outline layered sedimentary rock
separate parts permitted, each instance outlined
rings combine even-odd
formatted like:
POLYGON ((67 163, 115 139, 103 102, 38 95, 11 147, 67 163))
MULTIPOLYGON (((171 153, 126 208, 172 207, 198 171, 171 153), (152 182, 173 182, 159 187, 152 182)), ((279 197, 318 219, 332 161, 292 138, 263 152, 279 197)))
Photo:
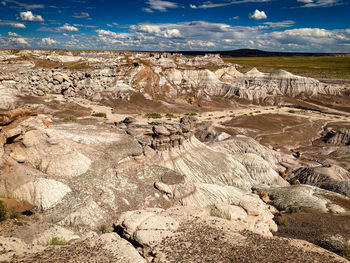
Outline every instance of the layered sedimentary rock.
POLYGON ((325 189, 342 194, 346 196, 350 197, 350 172, 341 167, 334 165, 331 166, 304 167, 302 167, 297 169, 293 172, 293 176, 290 181, 299 180, 300 183, 305 184, 316 186, 325 189))
MULTIPOLYGON (((192 102, 198 100, 206 100, 210 101, 212 96, 219 96, 228 98, 235 97, 258 101, 275 96, 312 96, 318 94, 339 94, 338 89, 311 78, 297 76, 282 70, 275 71, 269 74, 260 72, 255 68, 244 74, 237 71, 234 65, 224 63, 219 56, 207 56, 190 59, 178 54, 173 55, 168 54, 106 53, 99 54, 89 53, 70 58, 68 62, 66 56, 52 54, 48 56, 41 52, 35 52, 34 57, 34 62, 38 60, 42 63, 79 63, 85 63, 83 70, 77 72, 64 69, 41 69, 23 70, 23 66, 18 63, 17 73, 7 72, 0 73, 0 80, 3 86, 0 90, 8 97, 6 108, 10 107, 13 103, 12 93, 18 92, 41 96, 47 94, 63 94, 67 97, 83 97, 98 101, 107 98, 122 99, 129 100, 133 94, 141 94, 146 98, 156 100, 163 100, 184 99, 192 102), (221 68, 214 72, 205 68, 213 66, 221 68)), ((8 63, 5 58, 2 63, 8 63)), ((20 53, 16 58, 22 57, 20 53)))
POLYGON ((332 131, 328 132, 324 138, 324 142, 328 143, 326 144, 339 145, 346 145, 346 146, 350 145, 350 130, 344 128, 337 131, 332 131))
POLYGON ((315 79, 297 76, 283 70, 278 70, 268 74, 260 72, 255 68, 254 68, 245 74, 239 74, 231 68, 227 68, 221 76, 222 69, 219 75, 221 75, 220 79, 233 85, 229 92, 225 96, 236 96, 252 100, 263 99, 270 96, 285 96, 296 97, 300 95, 311 96, 318 94, 337 94, 337 90, 334 88, 322 83, 315 79), (228 78, 229 75, 232 78, 228 78))

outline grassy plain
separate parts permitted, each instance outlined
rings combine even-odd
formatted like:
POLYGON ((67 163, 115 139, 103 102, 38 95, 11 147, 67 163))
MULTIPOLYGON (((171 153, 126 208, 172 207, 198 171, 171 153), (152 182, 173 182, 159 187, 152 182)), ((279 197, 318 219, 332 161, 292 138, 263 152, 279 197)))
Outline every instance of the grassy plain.
POLYGON ((278 69, 282 69, 290 72, 294 74, 310 77, 321 79, 337 79, 350 80, 350 56, 322 56, 316 57, 310 57, 237 57, 223 58, 224 61, 241 65, 240 71, 245 72, 249 71, 251 68, 255 67, 259 70, 265 72, 270 72, 278 69))

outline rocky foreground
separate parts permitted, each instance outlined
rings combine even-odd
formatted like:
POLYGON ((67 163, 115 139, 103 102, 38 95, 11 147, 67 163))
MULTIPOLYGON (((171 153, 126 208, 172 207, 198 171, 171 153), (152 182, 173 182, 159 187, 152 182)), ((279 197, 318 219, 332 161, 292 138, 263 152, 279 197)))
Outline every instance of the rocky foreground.
POLYGON ((347 262, 350 257, 350 174, 349 159, 350 129, 347 108, 332 107, 319 103, 319 98, 331 98, 346 94, 343 87, 327 85, 313 79, 296 76, 284 71, 263 74, 254 69, 244 74, 238 71, 239 65, 226 64, 217 56, 189 58, 168 54, 97 52, 57 53, 53 51, 1 51, 0 100, 0 200, 6 212, 0 225, 0 262, 261 262, 347 262))

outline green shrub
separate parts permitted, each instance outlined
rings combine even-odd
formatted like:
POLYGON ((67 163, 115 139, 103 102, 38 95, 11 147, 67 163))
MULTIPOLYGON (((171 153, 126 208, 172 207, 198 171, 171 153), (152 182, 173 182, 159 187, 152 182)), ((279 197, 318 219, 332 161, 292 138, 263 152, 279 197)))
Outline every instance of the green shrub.
POLYGON ((78 119, 74 116, 68 116, 64 118, 63 121, 66 122, 76 122, 77 120, 78 119))
POLYGON ((227 220, 231 220, 231 216, 229 212, 230 211, 223 211, 217 208, 217 207, 213 205, 211 206, 210 207, 210 216, 211 216, 227 219, 227 220))
POLYGON ((339 253, 338 254, 343 257, 349 260, 350 260, 350 245, 349 245, 345 243, 344 243, 340 250, 339 249, 339 253))
POLYGON ((184 115, 190 116, 194 116, 199 115, 195 112, 190 112, 192 113, 187 113, 184 115))
POLYGON ((20 213, 16 211, 12 210, 10 212, 9 218, 10 216, 10 219, 16 219, 20 217, 20 213))
POLYGON ((5 220, 6 219, 7 209, 7 208, 4 203, 0 200, 0 222, 5 220))
POLYGON ((282 216, 278 216, 276 219, 277 226, 278 225, 287 225, 288 223, 288 219, 286 217, 282 216))
POLYGON ((175 115, 168 113, 165 115, 166 118, 171 119, 177 117, 175 115))
POLYGON ((94 117, 107 118, 107 114, 106 113, 98 112, 100 113, 95 113, 91 115, 94 117))
POLYGON ((159 113, 149 113, 145 114, 145 117, 149 119, 151 118, 154 119, 158 119, 162 118, 162 115, 159 113))
POLYGON ((63 246, 67 244, 67 242, 62 238, 57 237, 53 237, 47 244, 47 245, 54 246, 63 246))
POLYGON ((300 208, 298 207, 288 207, 287 212, 288 213, 292 214, 293 213, 299 213, 300 212, 300 208))
POLYGON ((108 233, 109 231, 108 232, 108 227, 105 225, 101 225, 99 231, 100 229, 100 232, 104 234, 104 233, 108 233))
POLYGON ((289 110, 288 112, 293 114, 297 112, 294 110, 289 110))

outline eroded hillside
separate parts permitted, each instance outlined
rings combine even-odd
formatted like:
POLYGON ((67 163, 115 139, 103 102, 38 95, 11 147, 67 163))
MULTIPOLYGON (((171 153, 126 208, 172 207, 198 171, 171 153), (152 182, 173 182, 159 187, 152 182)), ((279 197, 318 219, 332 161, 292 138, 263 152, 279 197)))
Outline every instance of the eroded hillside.
POLYGON ((344 86, 325 84, 315 79, 297 76, 281 70, 265 74, 254 69, 244 74, 239 71, 240 66, 223 62, 219 56, 187 58, 178 54, 154 53, 21 50, 0 52, 0 195, 6 214, 0 225, 0 260, 7 262, 142 262, 258 262, 270 257, 271 261, 300 262, 346 262, 350 257, 350 233, 346 222, 350 222, 349 109, 347 91, 344 86), (318 224, 310 224, 306 231, 298 231, 298 224, 305 226, 311 218, 319 218, 318 224), (324 218, 334 223, 334 231, 326 231, 324 218))

